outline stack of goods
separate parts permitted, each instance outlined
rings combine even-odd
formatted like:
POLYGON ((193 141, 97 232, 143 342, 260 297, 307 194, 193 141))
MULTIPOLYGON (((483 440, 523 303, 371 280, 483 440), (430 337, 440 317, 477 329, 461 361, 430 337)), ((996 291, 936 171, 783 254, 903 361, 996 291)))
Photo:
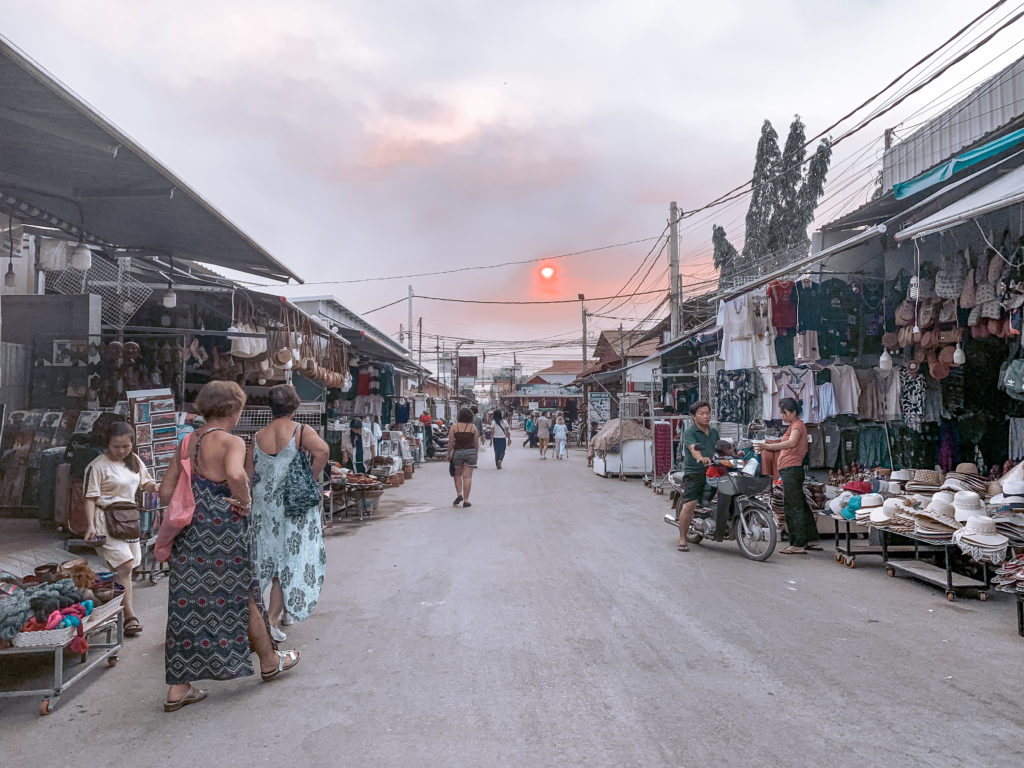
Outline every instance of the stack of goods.
POLYGON ((812 511, 816 514, 822 512, 825 508, 828 501, 825 492, 825 488, 824 484, 812 483, 805 483, 803 490, 806 499, 812 511))
POLYGON ((1024 547, 1024 513, 1015 510, 995 512, 992 516, 995 521, 997 530, 1001 534, 1006 536, 1012 546, 1016 548, 1020 548, 1024 547))
POLYGON ((943 476, 939 472, 931 470, 914 470, 913 480, 905 485, 905 490, 912 493, 926 495, 931 495, 940 490, 943 484, 943 476))
POLYGON ((1024 508, 1024 481, 1008 480, 1001 484, 997 481, 992 481, 993 490, 995 486, 999 486, 999 492, 995 494, 990 494, 989 506, 996 507, 1002 509, 1020 509, 1024 508))
POLYGON ((1024 593, 1024 553, 1008 560, 997 570, 992 582, 998 590, 1011 593, 1024 593))
POLYGON ((973 516, 980 516, 984 514, 984 509, 979 494, 972 491, 958 491, 954 497, 953 503, 955 510, 955 519, 961 523, 966 523, 969 518, 973 516))
POLYGON ((882 509, 884 504, 884 499, 879 493, 871 493, 861 496, 859 506, 855 512, 855 518, 858 524, 865 525, 869 524, 871 515, 874 510, 882 509))
POLYGON ((875 521, 871 523, 877 527, 883 527, 894 533, 913 533, 916 528, 915 506, 912 500, 904 497, 887 499, 883 505, 882 512, 875 514, 875 521))
POLYGON ((93 612, 94 602, 83 598, 71 578, 39 583, 26 583, 7 573, 0 573, 0 582, 4 586, 0 590, 0 645, 19 644, 36 645, 45 643, 28 642, 18 643, 21 633, 51 632, 58 636, 45 642, 61 644, 77 632, 78 636, 72 641, 71 650, 76 653, 85 653, 89 648, 82 634, 83 621, 93 612))
POLYGON ((942 486, 942 490, 949 490, 954 492, 965 491, 970 491, 980 495, 987 494, 988 481, 980 475, 977 466, 973 464, 962 463, 957 466, 955 471, 948 473, 942 486))
POLYGON ((898 510, 899 500, 894 498, 884 500, 882 506, 871 509, 868 524, 872 527, 887 527, 892 521, 894 515, 898 510))
POLYGON ((1009 541, 1007 537, 998 532, 995 522, 992 518, 980 515, 969 517, 964 527, 954 532, 953 539, 962 552, 978 562, 985 562, 997 565, 1004 561, 1009 541))
POLYGON ((775 519, 777 527, 780 532, 787 531, 784 509, 784 491, 780 480, 772 485, 771 498, 771 509, 775 519))
POLYGON ((954 506, 946 501, 933 499, 929 505, 923 509, 915 511, 915 527, 914 532, 917 537, 937 542, 948 542, 955 531, 959 529, 960 525, 954 518, 954 506))

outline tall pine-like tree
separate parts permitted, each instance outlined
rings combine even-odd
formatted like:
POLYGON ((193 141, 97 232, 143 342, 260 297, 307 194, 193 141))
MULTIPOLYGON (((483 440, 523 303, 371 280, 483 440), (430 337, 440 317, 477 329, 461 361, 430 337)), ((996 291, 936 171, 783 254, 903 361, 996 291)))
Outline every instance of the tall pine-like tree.
POLYGON ((733 272, 736 268, 739 255, 737 250, 728 239, 724 228, 718 225, 713 225, 713 234, 712 241, 714 249, 714 265, 723 276, 733 272))
POLYGON ((793 242, 807 241, 807 230, 813 221, 816 208, 819 200, 823 193, 832 154, 831 138, 823 138, 809 162, 807 170, 798 195, 798 207, 793 217, 795 227, 793 235, 799 239, 793 242))
POLYGON ((805 126, 797 114, 791 124, 779 166, 772 175, 775 188, 775 205, 769 225, 767 244, 768 253, 780 252, 806 238, 806 225, 801 229, 803 202, 801 198, 803 170, 805 158, 805 126))
POLYGON ((746 230, 742 263, 744 267, 751 266, 770 252, 769 245, 769 236, 772 217, 776 206, 776 188, 772 175, 777 171, 781 158, 777 133, 767 118, 762 125, 761 135, 756 149, 751 200, 746 217, 746 230))

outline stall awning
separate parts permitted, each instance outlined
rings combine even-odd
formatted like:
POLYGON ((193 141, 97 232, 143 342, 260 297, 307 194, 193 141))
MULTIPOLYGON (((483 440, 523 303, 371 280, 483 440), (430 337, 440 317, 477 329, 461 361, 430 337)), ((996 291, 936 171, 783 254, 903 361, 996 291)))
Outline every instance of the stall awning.
POLYGON ((0 35, 0 208, 29 224, 57 227, 74 240, 83 232, 90 242, 169 254, 280 281, 301 280, 154 157, 0 35))
POLYGON ((966 222, 978 216, 1024 201, 1024 166, 1015 169, 996 180, 916 223, 896 233, 895 238, 897 242, 918 238, 945 230, 966 222))

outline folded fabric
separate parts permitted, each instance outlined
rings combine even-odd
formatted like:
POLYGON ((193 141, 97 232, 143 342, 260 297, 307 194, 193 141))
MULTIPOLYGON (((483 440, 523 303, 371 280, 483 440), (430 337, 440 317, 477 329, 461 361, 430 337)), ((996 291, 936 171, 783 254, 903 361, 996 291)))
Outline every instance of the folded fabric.
POLYGON ((850 491, 854 493, 863 494, 872 492, 872 485, 870 482, 862 481, 853 481, 844 485, 844 490, 850 491))

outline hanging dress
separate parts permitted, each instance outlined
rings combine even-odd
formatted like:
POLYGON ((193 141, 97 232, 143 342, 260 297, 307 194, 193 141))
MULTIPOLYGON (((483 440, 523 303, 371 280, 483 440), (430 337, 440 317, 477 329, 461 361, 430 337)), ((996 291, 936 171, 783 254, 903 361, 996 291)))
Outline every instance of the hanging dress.
POLYGON ((296 517, 285 514, 284 505, 285 482, 289 467, 299 450, 296 440, 299 426, 288 443, 278 454, 268 454, 260 449, 258 442, 254 441, 254 473, 253 504, 257 559, 261 587, 265 590, 276 576, 279 580, 283 591, 285 608, 296 621, 303 621, 308 618, 316 606, 324 579, 326 556, 322 533, 319 507, 311 507, 305 515, 296 517))
POLYGON ((192 479, 195 507, 192 523, 185 527, 174 540, 170 562, 165 655, 167 685, 187 684, 198 680, 229 680, 254 674, 248 635, 249 619, 249 597, 253 598, 266 620, 257 577, 254 544, 249 516, 241 516, 233 511, 227 501, 232 492, 226 482, 214 482, 202 476, 200 458, 201 443, 209 432, 222 430, 213 429, 202 432, 196 442, 192 479))

